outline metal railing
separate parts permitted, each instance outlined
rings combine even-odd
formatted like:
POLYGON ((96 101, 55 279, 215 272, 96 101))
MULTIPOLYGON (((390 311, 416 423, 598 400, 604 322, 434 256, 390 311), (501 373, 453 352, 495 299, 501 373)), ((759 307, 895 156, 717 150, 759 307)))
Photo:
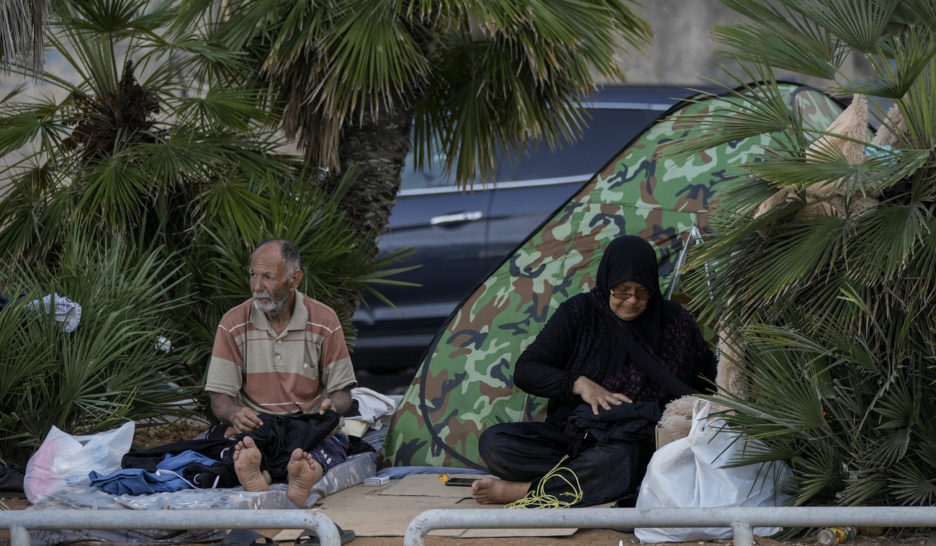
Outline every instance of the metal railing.
POLYGON ((330 518, 317 511, 296 509, 274 510, 245 510, 227 509, 138 511, 134 510, 12 510, 0 511, 0 528, 10 528, 11 546, 30 546, 29 529, 124 530, 131 529, 198 530, 227 529, 308 529, 317 535, 322 546, 340 546, 341 542, 337 526, 330 518))
MULTIPOLYGON (((754 527, 822 527, 831 526, 936 527, 936 507, 727 507, 723 508, 667 508, 663 509, 605 508, 528 509, 508 510, 484 509, 438 509, 422 512, 411 521, 404 536, 404 546, 424 546, 427 533, 437 529, 586 528, 630 529, 641 527, 725 527, 732 528, 735 546, 752 546, 754 527)), ((12 546, 30 546, 29 529, 123 530, 128 529, 200 530, 223 529, 308 529, 316 534, 323 546, 339 546, 341 542, 337 526, 330 518, 315 510, 212 510, 155 511, 91 510, 0 511, 0 528, 10 528, 12 546)))
POLYGON ((436 529, 547 528, 592 528, 631 529, 641 527, 727 527, 733 530, 734 546, 753 546, 753 527, 810 527, 847 526, 936 527, 936 507, 727 507, 723 508, 666 508, 662 509, 610 508, 521 509, 511 510, 471 509, 436 509, 423 512, 411 521, 404 537, 404 546, 424 546, 427 533, 436 529))

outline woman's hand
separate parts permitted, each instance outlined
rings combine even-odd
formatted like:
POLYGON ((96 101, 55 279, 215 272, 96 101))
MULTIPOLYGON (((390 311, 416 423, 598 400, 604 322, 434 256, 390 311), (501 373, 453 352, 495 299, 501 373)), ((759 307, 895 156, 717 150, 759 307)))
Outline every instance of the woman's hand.
POLYGON ((591 406, 594 416, 599 414, 599 406, 608 412, 612 405, 618 406, 624 403, 632 403, 632 400, 624 394, 611 392, 588 378, 584 376, 580 376, 573 384, 572 389, 573 394, 579 395, 584 401, 591 406))

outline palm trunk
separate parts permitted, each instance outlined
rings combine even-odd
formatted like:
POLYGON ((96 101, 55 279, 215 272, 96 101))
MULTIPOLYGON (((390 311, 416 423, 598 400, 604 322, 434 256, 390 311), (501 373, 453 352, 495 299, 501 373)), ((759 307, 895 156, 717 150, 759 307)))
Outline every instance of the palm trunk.
MULTIPOLYGON (((386 230, 401 182, 400 174, 406 157, 409 152, 413 110, 404 110, 385 114, 376 119, 367 119, 362 123, 349 123, 344 127, 339 148, 341 171, 326 178, 322 183, 326 192, 333 191, 343 173, 353 169, 355 179, 342 204, 355 231, 362 255, 373 259, 378 253, 376 238, 386 230)), ((335 311, 342 317, 351 317, 359 302, 355 296, 350 294, 344 296, 335 311)))

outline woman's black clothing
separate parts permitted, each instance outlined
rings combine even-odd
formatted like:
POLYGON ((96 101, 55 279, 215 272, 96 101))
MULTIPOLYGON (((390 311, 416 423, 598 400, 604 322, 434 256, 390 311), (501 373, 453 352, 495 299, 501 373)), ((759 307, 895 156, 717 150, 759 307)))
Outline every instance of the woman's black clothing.
MULTIPOLYGON (((653 450, 650 440, 633 442, 608 442, 593 444, 578 455, 563 462, 561 466, 572 471, 560 470, 552 479, 546 479, 542 485, 544 494, 565 502, 573 502, 571 489, 566 481, 574 475, 581 487, 583 497, 576 504, 580 506, 591 506, 619 499, 638 489, 653 450)), ((557 427, 545 422, 519 422, 495 425, 485 430, 480 439, 479 452, 486 462, 491 473, 508 481, 533 482, 531 489, 536 489, 540 481, 573 447, 577 440, 557 427)))
MULTIPOLYGON (((515 385, 528 393, 549 399, 546 421, 561 426, 582 399, 572 393, 572 385, 579 376, 585 376, 612 392, 623 393, 633 400, 657 402, 661 408, 673 398, 659 385, 652 381, 633 364, 627 348, 622 344, 610 321, 603 316, 591 293, 577 295, 562 303, 535 340, 519 357, 514 374, 515 385)), ((714 379, 716 365, 714 355, 688 311, 679 306, 678 310, 662 328, 661 338, 665 340, 656 351, 642 344, 644 348, 657 359, 664 368, 697 391, 707 390, 707 379, 714 379)))
MULTIPOLYGON (((479 450, 485 464, 496 476, 510 481, 533 482, 530 490, 535 490, 541 477, 558 463, 562 456, 573 453, 562 465, 574 470, 584 496, 578 505, 586 506, 612 501, 634 493, 638 487, 653 449, 653 427, 663 408, 674 396, 637 367, 622 337, 629 336, 630 343, 637 343, 675 377, 698 391, 707 390, 715 376, 716 363, 714 355, 688 311, 678 304, 664 299, 660 293, 655 253, 649 243, 638 237, 625 236, 614 240, 607 247, 598 268, 595 287, 562 303, 533 342, 519 357, 514 374, 515 385, 529 394, 548 398, 546 423, 507 423, 491 426, 481 434, 479 450), (575 426, 570 417, 583 400, 572 392, 573 383, 582 375, 612 392, 623 393, 656 416, 641 422, 636 432, 625 440, 609 436, 599 442, 582 438, 582 430, 575 426), (611 288, 625 281, 637 282, 651 292, 646 308, 635 320, 623 321, 612 312, 609 302, 611 288)), ((568 486, 548 482, 544 484, 547 493, 562 499, 568 491, 568 486)))

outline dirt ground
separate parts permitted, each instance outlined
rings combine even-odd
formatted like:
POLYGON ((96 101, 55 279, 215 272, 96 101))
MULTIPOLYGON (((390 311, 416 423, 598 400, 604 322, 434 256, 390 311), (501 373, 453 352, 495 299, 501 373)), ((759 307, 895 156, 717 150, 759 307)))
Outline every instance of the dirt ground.
MULTIPOLYGON (((594 545, 611 546, 639 544, 637 538, 631 533, 608 529, 581 529, 569 536, 554 537, 531 537, 455 538, 429 535, 426 540, 427 546, 535 546, 577 546, 594 545)), ((861 529, 862 533, 848 542, 848 546, 892 546, 936 544, 936 529, 921 529, 884 532, 880 529, 861 529)), ((135 437, 135 447, 149 447, 193 437, 204 429, 204 424, 181 422, 164 427, 137 430, 135 437)), ((355 546, 390 546, 403 544, 403 536, 369 537, 354 538, 351 543, 355 546)), ((800 539, 782 542, 767 538, 756 538, 756 543, 762 546, 803 546, 819 544, 814 533, 810 533, 800 539)), ((26 509, 30 504, 27 499, 11 498, 0 498, 0 509, 26 509)), ((677 543, 685 546, 726 545, 732 541, 677 543)), ((8 546, 10 542, 8 529, 0 529, 0 546, 8 546)), ((260 534, 272 538, 278 533, 280 529, 257 529, 260 534)))

